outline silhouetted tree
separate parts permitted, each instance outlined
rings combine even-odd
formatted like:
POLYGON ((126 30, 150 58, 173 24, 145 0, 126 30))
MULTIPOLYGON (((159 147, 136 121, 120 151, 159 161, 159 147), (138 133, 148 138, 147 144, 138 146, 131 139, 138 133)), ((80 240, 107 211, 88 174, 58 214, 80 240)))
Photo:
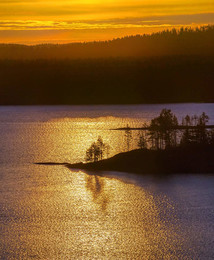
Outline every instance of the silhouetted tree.
POLYGON ((125 136, 127 147, 128 152, 130 149, 130 147, 132 139, 132 133, 130 128, 128 124, 125 131, 125 136))
POLYGON ((158 149, 162 149, 177 145, 177 131, 178 121, 176 117, 171 111, 172 110, 163 109, 158 117, 155 118, 151 120, 150 129, 149 134, 152 141, 152 147, 158 149))
POLYGON ((209 119, 208 114, 207 116, 204 112, 199 116, 195 115, 191 117, 188 114, 182 121, 182 125, 186 127, 183 134, 181 138, 181 144, 184 145, 193 143, 198 144, 205 144, 209 143, 209 133, 207 129, 206 128, 206 124, 208 123, 209 119))
POLYGON ((211 129, 209 132, 209 143, 210 145, 214 145, 214 129, 211 129))
POLYGON ((147 147, 147 141, 146 136, 144 132, 139 132, 138 136, 139 135, 138 143, 137 144, 139 149, 146 149, 147 147))
POLYGON ((189 115, 186 115, 182 120, 182 125, 186 127, 186 128, 183 133, 181 139, 181 144, 188 144, 192 142, 193 136, 192 129, 188 128, 191 126, 192 126, 192 120, 189 115))
POLYGON ((109 145, 104 143, 102 138, 99 136, 97 140, 97 142, 93 142, 91 146, 87 149, 86 154, 86 161, 91 161, 95 162, 104 158, 104 156, 105 152, 108 158, 110 146, 109 145))
POLYGON ((208 132, 206 128, 205 127, 208 122, 209 122, 209 118, 208 115, 207 115, 203 112, 201 116, 198 119, 198 121, 196 131, 196 139, 198 143, 202 144, 206 144, 210 141, 208 141, 209 137, 208 136, 208 132))

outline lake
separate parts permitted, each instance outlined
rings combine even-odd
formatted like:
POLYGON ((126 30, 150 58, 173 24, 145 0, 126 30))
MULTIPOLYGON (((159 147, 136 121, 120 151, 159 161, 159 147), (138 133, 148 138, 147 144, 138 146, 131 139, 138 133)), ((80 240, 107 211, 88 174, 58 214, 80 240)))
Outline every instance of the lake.
MULTIPOLYGON (((159 114, 162 108, 172 109, 180 121, 187 114, 193 115, 205 112, 210 116, 209 124, 214 124, 214 104, 164 104, 162 105, 103 106, 40 106, 0 107, 0 259, 157 259, 214 259, 214 175, 176 175, 166 178, 156 178, 116 172, 94 172, 72 171, 63 166, 53 166, 35 165, 34 162, 66 162, 73 163, 85 160, 85 154, 88 147, 101 136, 106 144, 110 144, 109 157, 127 150, 124 132, 111 130, 118 127, 139 127, 159 114)), ((133 131, 132 136, 131 148, 135 149, 138 137, 138 131, 133 131)))

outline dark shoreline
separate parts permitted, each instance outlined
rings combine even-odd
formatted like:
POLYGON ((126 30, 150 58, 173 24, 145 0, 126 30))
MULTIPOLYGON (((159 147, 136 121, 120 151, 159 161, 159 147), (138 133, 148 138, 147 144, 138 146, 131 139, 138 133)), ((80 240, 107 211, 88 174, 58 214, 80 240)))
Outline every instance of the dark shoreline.
POLYGON ((182 147, 178 147, 165 150, 156 150, 140 149, 122 153, 116 155, 108 159, 105 159, 97 162, 85 163, 78 163, 74 164, 66 163, 56 163, 52 162, 42 163, 35 163, 42 165, 63 165, 71 169, 76 169, 94 171, 113 171, 126 172, 140 174, 145 174, 164 175, 176 173, 177 174, 185 174, 189 173, 193 174, 198 173, 214 173, 214 146, 203 145, 191 145, 193 146, 182 147))
MULTIPOLYGON (((126 127, 120 128, 110 129, 113 130, 123 131, 130 130, 151 130, 151 127, 150 126, 146 126, 144 127, 134 127, 136 128, 130 127, 126 127)), ((190 130, 194 130, 198 129, 198 126, 197 125, 193 126, 180 125, 176 125, 178 126, 172 127, 169 129, 178 130, 184 130, 188 129, 190 130)), ((200 129, 214 129, 214 125, 202 125, 204 126, 200 126, 200 129)))
POLYGON ((200 55, 193 56, 189 55, 181 56, 174 55, 170 56, 141 58, 140 57, 132 58, 81 59, 77 60, 5 60, 0 60, 1 89, 0 102, 1 105, 87 105, 111 104, 113 105, 120 104, 146 104, 189 103, 214 102, 214 92, 213 88, 214 82, 214 62, 213 55, 209 56, 200 55))

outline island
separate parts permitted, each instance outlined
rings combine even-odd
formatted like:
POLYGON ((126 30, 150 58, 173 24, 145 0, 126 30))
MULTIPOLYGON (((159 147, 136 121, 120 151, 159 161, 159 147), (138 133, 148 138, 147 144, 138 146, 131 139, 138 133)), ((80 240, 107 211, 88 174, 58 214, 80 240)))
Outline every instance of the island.
POLYGON ((214 147, 208 146, 191 146, 187 147, 178 147, 166 150, 157 150, 141 149, 133 150, 128 152, 120 153, 108 159, 104 159, 96 162, 85 163, 69 164, 65 164, 65 166, 71 169, 77 169, 95 171, 118 171, 134 173, 141 174, 161 174, 180 173, 178 174, 187 173, 214 173, 214 147))
POLYGON ((119 130, 124 132, 127 145, 127 151, 117 154, 110 158, 105 158, 105 154, 109 154, 110 146, 104 142, 100 136, 95 143, 94 141, 86 151, 85 163, 83 162, 73 164, 67 163, 56 163, 52 162, 44 163, 38 163, 36 164, 57 165, 63 165, 71 169, 78 169, 92 171, 115 171, 128 172, 140 174, 159 174, 159 175, 175 173, 183 174, 188 173, 214 173, 214 134, 213 125, 207 125, 209 118, 204 112, 199 116, 188 116, 184 117, 180 125, 176 116, 169 110, 163 109, 158 117, 152 119, 150 125, 145 125, 141 128, 131 128, 129 127, 111 130, 114 131, 119 130), (131 132, 139 129, 139 139, 137 143, 138 149, 130 150, 130 144, 132 136, 131 132))

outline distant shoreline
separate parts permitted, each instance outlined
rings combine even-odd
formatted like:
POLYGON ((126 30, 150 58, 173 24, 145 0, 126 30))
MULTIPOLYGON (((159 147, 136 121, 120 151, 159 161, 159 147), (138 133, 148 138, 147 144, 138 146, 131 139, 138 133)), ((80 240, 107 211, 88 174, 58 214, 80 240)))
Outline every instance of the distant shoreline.
MULTIPOLYGON (((127 129, 132 130, 149 130, 152 128, 148 126, 145 127, 138 127, 132 128, 134 127, 130 127, 126 128, 128 127, 118 128, 112 129, 110 130, 126 131, 127 129)), ((179 125, 177 126, 170 129, 178 130, 195 129, 199 128, 197 127, 199 126, 191 126, 179 125)), ((214 127, 214 125, 206 125, 201 127, 203 129, 213 129, 214 127)))
POLYGON ((125 59, 93 59, 71 60, 0 60, 1 86, 0 104, 5 105, 107 105, 146 104, 195 103, 214 103, 214 92, 213 88, 214 80, 213 74, 214 68, 214 62, 213 55, 209 56, 188 56, 168 56, 143 59, 139 58, 125 59))

